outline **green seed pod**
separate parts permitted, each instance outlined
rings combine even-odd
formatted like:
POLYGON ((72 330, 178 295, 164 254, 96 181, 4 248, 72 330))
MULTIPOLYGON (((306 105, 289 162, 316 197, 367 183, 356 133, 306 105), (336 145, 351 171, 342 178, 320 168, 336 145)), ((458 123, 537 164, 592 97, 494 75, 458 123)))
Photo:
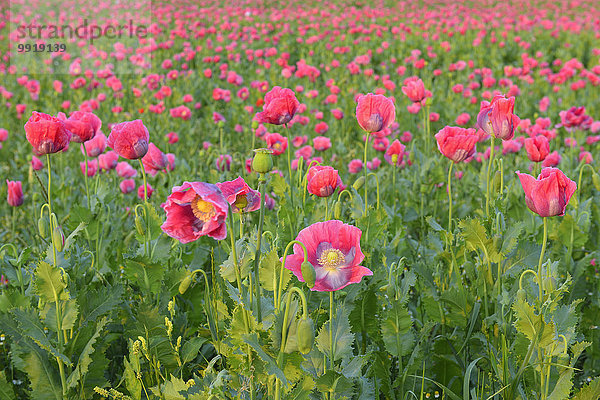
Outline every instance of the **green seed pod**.
POLYGON ((253 120, 251 126, 253 130, 256 130, 258 128, 259 124, 257 121, 253 120))
POLYGON ((56 226, 53 231, 52 233, 52 237, 54 244, 55 247, 58 252, 60 252, 64 249, 65 241, 64 234, 60 226, 56 226))
POLYGON ((225 122, 221 120, 221 121, 218 122, 217 125, 219 128, 223 128, 225 124, 225 122))
POLYGON ((187 290, 191 284, 192 280, 192 278, 191 274, 188 274, 181 282, 179 286, 179 293, 183 295, 187 290))
POLYGON ((502 179, 501 172, 497 170, 493 178, 493 191, 499 194, 500 194, 501 183, 502 179))
POLYGON ((316 277, 316 273, 314 268, 312 264, 308 261, 304 261, 301 265, 301 269, 302 277, 309 288, 313 288, 315 284, 316 277))
POLYGON ((519 289, 517 292, 517 297, 518 301, 526 302, 526 293, 524 289, 519 289))
POLYGON ((594 172, 594 173, 592 176, 593 184, 596 189, 596 190, 600 191, 600 174, 594 172))
POLYGON ((252 163, 252 170, 257 173, 263 174, 267 173, 271 171, 273 167, 273 161, 271 155, 272 151, 268 149, 256 149, 254 157, 252 163))
POLYGON ((303 317, 298 321, 297 332, 297 337, 298 347, 299 351, 303 354, 308 354, 311 350, 313 346, 315 338, 314 327, 312 319, 303 317))
POLYGON ((44 216, 43 216, 38 219, 38 231, 41 237, 43 238, 47 238, 50 229, 49 224, 48 218, 44 216))
POLYGON ((342 206, 340 202, 336 202, 334 206, 334 218, 338 221, 341 217, 342 210, 342 206))
POLYGON ((353 184, 353 188, 358 191, 364 184, 365 183, 365 179, 364 175, 362 176, 360 176, 353 184))
POLYGON ((145 232, 144 233, 143 221, 141 217, 140 216, 136 216, 135 219, 135 226, 137 231, 140 236, 144 236, 145 232))

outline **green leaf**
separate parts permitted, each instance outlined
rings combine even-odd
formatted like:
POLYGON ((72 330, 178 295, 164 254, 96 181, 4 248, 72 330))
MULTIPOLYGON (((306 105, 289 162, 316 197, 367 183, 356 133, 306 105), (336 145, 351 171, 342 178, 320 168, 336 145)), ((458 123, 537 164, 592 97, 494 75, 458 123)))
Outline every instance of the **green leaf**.
POLYGON ((426 219, 426 221, 429 225, 435 232, 439 232, 444 230, 435 219, 431 216, 427 216, 426 219))
POLYGON ((0 371, 0 398, 3 400, 12 400, 16 399, 14 392, 11 385, 7 382, 4 371, 0 371))
MULTIPOLYGON (((343 306, 338 308, 333 320, 332 326, 333 330, 332 334, 334 354, 334 361, 338 360, 346 356, 352 355, 352 346, 354 339, 354 335, 351 331, 348 316, 348 312, 346 307, 343 306)), ((332 346, 329 334, 329 326, 332 321, 327 321, 322 326, 316 340, 317 346, 321 352, 329 356, 331 354, 332 346)))
POLYGON ((470 398, 470 388, 471 374, 473 369, 475 368, 476 364, 482 357, 479 357, 471 362, 468 366, 463 380, 463 399, 465 400, 469 400, 470 398))
POLYGON ((532 342, 536 342, 543 347, 553 343, 556 329, 554 322, 547 324, 544 322, 542 316, 535 313, 533 306, 523 300, 517 299, 513 304, 513 310, 516 316, 516 320, 514 324, 518 332, 523 334, 532 342))
POLYGON ((35 282, 36 292, 44 302, 56 302, 59 300, 67 300, 69 297, 61 270, 53 267, 49 264, 41 260, 35 272, 36 279, 35 282))
MULTIPOLYGON (((268 291, 274 291, 274 278, 276 281, 276 285, 279 285, 280 274, 282 269, 282 263, 279 259, 276 248, 273 248, 261 258, 259 269, 259 275, 261 286, 264 289, 268 291)), ((286 268, 283 268, 283 287, 281 290, 283 294, 292 276, 291 271, 286 268)))
MULTIPOLYGON (((298 350, 297 337, 297 327, 298 325, 296 316, 299 306, 298 300, 292 300, 288 309, 287 330, 286 344, 285 346, 284 353, 291 353, 298 350)), ((284 310, 287 307, 284 307, 275 313, 274 327, 270 330, 271 342, 273 349, 281 349, 282 330, 284 319, 284 310)))
POLYGON ((43 349, 51 353, 55 357, 60 358, 65 364, 70 366, 72 364, 68 357, 60 352, 57 348, 54 347, 44 331, 44 328, 37 314, 34 310, 14 309, 11 312, 21 331, 24 335, 30 338, 43 349))
POLYGON ((350 381, 337 371, 329 370, 325 373, 316 380, 316 388, 322 392, 336 393, 338 395, 352 390, 353 386, 351 381, 350 381))
POLYGON ((502 246, 500 251, 502 255, 507 255, 515 248, 518 243, 519 237, 524 228, 525 224, 522 222, 515 222, 504 232, 503 237, 502 246))
POLYGON ((92 362, 91 354, 95 351, 94 346, 104 328, 109 321, 105 316, 96 326, 96 331, 88 341, 81 353, 80 353, 77 364, 67 380, 67 389, 75 388, 81 378, 85 376, 88 371, 88 368, 92 362))
MULTIPOLYGON (((236 254, 238 258, 238 265, 240 272, 240 277, 242 281, 249 275, 251 268, 252 262, 254 259, 254 251, 251 250, 247 244, 245 239, 241 238, 236 243, 236 254)), ((219 272, 223 278, 232 283, 237 281, 235 267, 233 256, 233 252, 231 252, 227 260, 225 260, 219 269, 219 272)))
POLYGON ((135 400, 141 400, 141 396, 142 386, 140 381, 137 377, 137 375, 131 362, 127 360, 127 357, 124 357, 124 364, 123 378, 125 382, 125 386, 128 391, 130 396, 135 400))
POLYGON ((16 290, 5 289, 0 295, 0 312, 6 312, 13 308, 18 307, 22 307, 26 308, 30 303, 31 298, 24 294, 16 290))
POLYGON ((573 396, 571 400, 597 400, 600 396, 600 377, 596 377, 596 378, 592 380, 589 384, 581 388, 579 392, 573 396))
POLYGON ((145 290, 149 289, 152 293, 156 293, 162 289, 162 281, 165 271, 164 264, 154 262, 144 255, 136 255, 129 258, 126 257, 124 261, 124 270, 126 278, 129 280, 136 283, 137 285, 145 290))
POLYGON ((288 382, 284 373, 277 365, 276 360, 263 349, 259 342, 259 339, 257 333, 253 332, 249 334, 243 334, 243 340, 254 349, 263 362, 265 362, 267 368, 267 372, 271 375, 275 375, 282 382, 283 386, 287 386, 288 382))
MULTIPOLYGON (((70 299, 60 303, 61 317, 62 317, 61 326, 62 330, 68 330, 73 328, 78 316, 78 306, 75 299, 70 299)), ((56 315, 56 303, 46 304, 46 305, 42 311, 41 315, 44 320, 45 325, 56 333, 57 326, 56 315)))
POLYGON ((87 224, 83 222, 81 222, 71 233, 66 239, 65 242, 64 251, 65 251, 69 250, 71 246, 75 243, 75 239, 78 235, 80 232, 84 230, 87 224))
POLYGON ((496 248, 492 239, 488 238, 484 227, 483 227, 478 219, 467 219, 459 222, 459 227, 463 230, 462 235, 465 240, 468 249, 472 251, 482 250, 489 258, 490 262, 500 262, 503 258, 496 248))
POLYGON ((187 341, 182 347, 181 353, 182 361, 183 363, 187 363, 195 359, 197 355, 203 344, 207 342, 207 338, 196 336, 187 341))
POLYGON ((161 397, 165 400, 184 400, 187 398, 179 392, 187 392, 188 386, 182 379, 175 377, 171 375, 170 379, 161 385, 161 389, 160 391, 156 388, 152 388, 152 392, 158 397, 162 393, 161 397))
POLYGON ((84 327, 90 322, 94 322, 101 316, 114 309, 121 304, 121 298, 123 294, 123 287, 118 285, 103 287, 98 291, 89 291, 86 296, 82 296, 79 298, 81 315, 84 319, 80 325, 80 329, 84 327))
POLYGON ((349 315, 349 321, 353 331, 359 333, 359 339, 356 340, 361 343, 368 339, 362 334, 377 335, 379 330, 379 319, 375 317, 379 309, 375 292, 375 287, 371 286, 355 298, 353 308, 349 315))
POLYGON ((569 398, 569 395, 573 386, 573 382, 572 381, 574 370, 570 368, 566 368, 560 372, 560 374, 555 386, 551 394, 547 399, 550 400, 564 400, 569 398))
POLYGON ((408 354, 412 350, 414 341, 414 335, 410 334, 410 329, 412 325, 412 321, 407 309, 403 304, 398 301, 392 301, 390 306, 384 312, 382 319, 381 330, 385 347, 390 354, 397 357, 408 354))
POLYGON ((278 197, 283 198, 284 198, 286 194, 289 190, 289 186, 283 177, 278 174, 271 174, 271 179, 270 184, 274 192, 278 197))

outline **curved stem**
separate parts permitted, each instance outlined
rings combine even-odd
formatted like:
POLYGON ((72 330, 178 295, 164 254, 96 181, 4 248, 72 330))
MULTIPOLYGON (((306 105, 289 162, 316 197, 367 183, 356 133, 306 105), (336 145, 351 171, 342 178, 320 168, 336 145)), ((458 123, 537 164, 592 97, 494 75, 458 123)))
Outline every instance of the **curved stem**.
POLYGON ((543 303, 543 280, 542 267, 544 255, 547 243, 547 217, 543 217, 543 228, 544 226, 543 235, 543 239, 542 248, 538 264, 538 270, 537 275, 538 273, 539 290, 539 294, 540 308, 543 303))
POLYGON ((308 261, 308 254, 306 246, 301 242, 297 240, 293 240, 289 242, 284 251, 284 254, 282 260, 280 272, 279 281, 276 289, 274 286, 274 290, 277 290, 277 294, 275 297, 275 309, 278 310, 280 306, 283 287, 283 279, 285 264, 288 254, 290 248, 293 244, 297 244, 301 246, 303 250, 304 254, 304 261, 308 261))
POLYGON ((363 165, 365 181, 364 184, 364 204, 365 206, 364 210, 365 214, 366 214, 368 206, 368 187, 367 176, 368 178, 367 169, 367 162, 368 144, 370 136, 370 132, 366 132, 366 138, 364 150, 364 161, 363 165))
POLYGON ((349 195, 351 202, 353 197, 351 191, 350 193, 347 189, 343 189, 345 190, 340 191, 338 197, 338 201, 339 203, 343 193, 345 193, 349 195))
POLYGON ((304 176, 302 184, 303 196, 303 208, 305 207, 305 203, 307 190, 307 178, 308 172, 313 165, 320 165, 320 163, 316 160, 311 160, 311 161, 308 166, 307 171, 307 172, 304 176))
POLYGON ((538 278, 538 274, 534 271, 530 269, 524 271, 523 272, 520 277, 519 282, 519 289, 522 289, 522 281, 525 275, 526 275, 529 273, 533 274, 537 280, 538 278))
POLYGON ((490 218, 489 217, 490 190, 490 175, 492 163, 494 156, 495 147, 494 146, 494 140, 495 138, 493 132, 491 136, 490 155, 487 169, 486 182, 486 217, 490 218))

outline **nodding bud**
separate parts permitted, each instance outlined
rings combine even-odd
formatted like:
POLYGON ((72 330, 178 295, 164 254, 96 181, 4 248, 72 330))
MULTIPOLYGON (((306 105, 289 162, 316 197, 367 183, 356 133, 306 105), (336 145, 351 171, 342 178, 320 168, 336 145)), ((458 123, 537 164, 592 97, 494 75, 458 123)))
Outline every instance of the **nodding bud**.
POLYGON ((342 207, 341 202, 337 201, 334 206, 334 218, 337 220, 341 219, 342 207))
POLYGON ((52 237, 55 249, 59 252, 60 252, 64 249, 65 241, 64 234, 60 226, 56 226, 53 231, 52 233, 52 237))
POLYGON ((136 215, 135 218, 135 225, 137 232, 140 236, 144 236, 145 233, 143 225, 143 221, 141 217, 136 215))
POLYGON ((179 293, 183 295, 187 290, 191 284, 192 280, 192 275, 190 274, 188 274, 181 282, 179 286, 179 293))
POLYGON ((596 190, 600 191, 600 174, 599 174, 595 172, 594 173, 592 176, 593 184, 595 186, 596 190))
POLYGON ((298 347, 299 351, 303 354, 308 354, 311 350, 313 346, 315 338, 313 321, 309 318, 303 317, 298 321, 297 330, 297 335, 298 347))
POLYGON ((273 166, 273 162, 271 154, 272 150, 264 148, 254 150, 255 154, 252 163, 252 170, 257 173, 262 174, 268 173, 272 170, 273 166))
POLYGON ((365 182, 365 178, 364 176, 360 176, 353 184, 353 188, 358 191, 364 184, 365 182))
POLYGON ((306 261, 304 261, 301 265, 301 271, 302 277, 309 288, 310 290, 314 287, 316 279, 316 274, 315 270, 313 266, 310 262, 306 261))
POLYGON ((219 128, 223 128, 225 126, 225 122, 221 120, 221 121, 218 122, 217 125, 219 128))
POLYGON ((493 189, 496 193, 500 194, 501 183, 502 179, 501 173, 500 171, 496 171, 496 172, 493 179, 493 189))
POLYGON ((49 221, 47 217, 43 216, 38 219, 38 231, 41 237, 43 238, 47 238, 49 233, 50 228, 49 227, 49 221))

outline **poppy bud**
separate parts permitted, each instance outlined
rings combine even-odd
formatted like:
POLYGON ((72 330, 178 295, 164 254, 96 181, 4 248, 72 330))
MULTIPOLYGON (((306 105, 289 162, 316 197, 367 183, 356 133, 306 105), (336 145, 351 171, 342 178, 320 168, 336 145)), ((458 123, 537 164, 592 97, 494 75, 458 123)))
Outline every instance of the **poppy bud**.
POLYGON ((258 173, 263 174, 267 173, 271 171, 273 167, 273 162, 270 150, 262 148, 264 149, 260 149, 254 150, 255 154, 252 163, 252 167, 253 171, 258 173))
POLYGON ((221 120, 221 121, 218 122, 217 125, 219 128, 223 128, 225 124, 225 122, 221 120))
POLYGON ((309 288, 313 288, 315 284, 316 278, 316 274, 315 270, 313 266, 310 262, 306 261, 304 261, 301 265, 301 271, 302 277, 309 288))
POLYGON ((145 232, 143 226, 143 221, 141 217, 140 216, 136 216, 135 219, 135 226, 137 231, 140 236, 144 236, 145 232))
POLYGON ((600 174, 596 173, 595 172, 592 176, 593 183, 596 190, 600 191, 600 174))
POLYGON ((526 293, 524 289, 519 289, 517 292, 517 297, 518 301, 525 302, 526 300, 526 293))
POLYGON ((303 354, 308 354, 311 350, 313 346, 315 337, 314 331, 314 327, 312 319, 303 317, 298 321, 297 330, 297 335, 298 347, 299 351, 303 354))
POLYGON ((183 295, 187 290, 191 284, 192 280, 192 275, 190 274, 188 274, 181 282, 179 286, 179 293, 183 295))
POLYGON ((365 178, 364 176, 360 176, 355 182, 354 181, 353 188, 358 191, 364 184, 365 182, 365 178))
POLYGON ((500 171, 496 171, 496 172, 493 178, 493 188, 494 192, 499 193, 500 193, 501 183, 502 178, 501 173, 500 171))
POLYGON ((341 202, 336 202, 334 206, 334 219, 338 220, 341 219, 342 207, 341 202))
POLYGON ((64 234, 60 226, 56 226, 53 231, 52 233, 52 237, 54 245, 57 251, 60 252, 64 249, 65 241, 64 234))
POLYGON ((48 236, 49 230, 49 222, 47 217, 43 216, 38 219, 38 231, 40 235, 42 238, 46 238, 48 236))
POLYGON ((253 120, 251 126, 253 130, 256 130, 257 129, 259 125, 258 121, 253 120))

